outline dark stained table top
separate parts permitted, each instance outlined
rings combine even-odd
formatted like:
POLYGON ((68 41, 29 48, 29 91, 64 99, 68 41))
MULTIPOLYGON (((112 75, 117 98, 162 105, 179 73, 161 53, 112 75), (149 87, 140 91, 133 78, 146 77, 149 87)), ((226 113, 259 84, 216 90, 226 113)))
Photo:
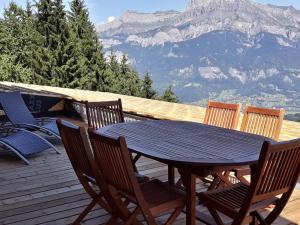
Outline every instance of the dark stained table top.
POLYGON ((233 130, 210 126, 198 123, 177 121, 151 120, 138 122, 114 124, 98 130, 101 134, 116 138, 120 136, 124 136, 127 142, 128 148, 132 151, 154 159, 168 163, 175 163, 184 165, 199 166, 222 166, 245 165, 256 163, 258 159, 263 142, 270 139, 255 135, 233 130))

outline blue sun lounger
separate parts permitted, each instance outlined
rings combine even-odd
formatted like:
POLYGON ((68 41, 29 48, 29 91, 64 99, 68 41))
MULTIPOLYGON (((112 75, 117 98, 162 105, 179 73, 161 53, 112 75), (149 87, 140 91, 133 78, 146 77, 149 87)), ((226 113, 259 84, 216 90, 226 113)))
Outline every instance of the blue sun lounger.
MULTIPOLYGON (((0 102, 3 109, 6 115, 12 124, 16 127, 38 131, 42 132, 48 135, 53 135, 59 139, 60 139, 60 135, 58 130, 57 125, 55 120, 48 122, 42 125, 33 116, 26 105, 19 91, 13 92, 6 92, 0 93, 0 102)), ((71 126, 75 126, 73 124, 66 121, 63 121, 71 126)))

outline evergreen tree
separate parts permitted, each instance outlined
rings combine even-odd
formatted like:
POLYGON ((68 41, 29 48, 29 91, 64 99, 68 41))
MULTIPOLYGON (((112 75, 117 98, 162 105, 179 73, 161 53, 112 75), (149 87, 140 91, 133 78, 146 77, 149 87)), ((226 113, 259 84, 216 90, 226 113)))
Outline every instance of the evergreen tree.
POLYGON ((153 82, 151 78, 149 73, 147 72, 145 75, 145 76, 142 82, 142 97, 150 99, 155 99, 157 94, 153 87, 152 88, 153 82))
MULTIPOLYGON (((72 53, 78 59, 77 61, 81 63, 82 68, 81 70, 81 74, 69 74, 72 76, 80 76, 79 81, 79 87, 84 89, 97 90, 104 90, 103 78, 105 69, 105 62, 104 57, 102 51, 102 46, 99 42, 94 26, 89 19, 89 15, 83 0, 73 0, 71 3, 69 17, 71 31, 72 33, 71 40, 73 44, 72 53)), ((74 81, 78 79, 78 77, 73 77, 74 81)), ((74 65, 75 69, 79 65, 74 65)))
POLYGON ((66 71, 68 71, 68 67, 67 62, 70 58, 68 49, 72 47, 69 44, 69 29, 67 21, 66 14, 62 0, 53 0, 53 15, 54 15, 52 23, 54 25, 53 28, 52 38, 53 42, 51 48, 52 53, 55 60, 54 63, 55 63, 54 68, 52 72, 52 85, 62 87, 66 86, 66 71))
POLYGON ((175 102, 175 103, 179 102, 178 98, 177 97, 174 93, 172 89, 172 88, 171 84, 165 91, 161 97, 160 98, 161 100, 169 102, 175 102))
POLYGON ((32 57, 37 45, 39 45, 40 36, 36 35, 37 34, 34 28, 32 21, 32 17, 30 14, 30 10, 29 8, 25 11, 14 3, 10 3, 8 8, 4 12, 4 19, 0 21, 0 60, 1 68, 0 73, 1 79, 7 76, 7 80, 18 82, 31 83, 36 80, 40 80, 40 77, 36 77, 32 68, 32 57))
POLYGON ((39 33, 43 38, 43 42, 42 47, 43 47, 39 53, 39 56, 35 59, 37 60, 36 64, 41 66, 41 69, 37 69, 37 73, 39 73, 44 79, 44 84, 50 85, 53 81, 53 72, 55 69, 55 60, 54 55, 52 50, 55 49, 55 42, 53 32, 54 34, 55 27, 53 23, 54 19, 54 5, 52 0, 41 0, 36 3, 37 11, 36 18, 37 16, 36 23, 36 28, 39 33))

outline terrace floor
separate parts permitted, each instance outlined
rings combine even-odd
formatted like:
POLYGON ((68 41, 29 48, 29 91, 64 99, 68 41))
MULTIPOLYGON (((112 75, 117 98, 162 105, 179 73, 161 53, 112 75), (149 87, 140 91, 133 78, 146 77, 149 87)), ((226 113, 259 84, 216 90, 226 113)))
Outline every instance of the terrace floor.
MULTIPOLYGON (((58 147, 62 154, 58 155, 53 151, 49 150, 30 158, 31 165, 25 165, 15 157, 9 156, 6 154, 0 154, 0 225, 14 224, 15 225, 35 225, 39 224, 60 225, 70 224, 89 202, 89 197, 84 191, 78 181, 73 171, 66 154, 60 142, 53 141, 58 147)), ((300 190, 295 190, 289 202, 281 216, 274 224, 300 224, 300 190)), ((139 171, 143 174, 163 180, 167 180, 167 166, 149 159, 141 158, 137 164, 139 171)), ((100 224, 104 224, 109 217, 105 211, 98 207, 96 207, 86 218, 83 224, 93 225, 100 224)), ((181 214, 175 224, 185 225, 185 215, 181 214)))

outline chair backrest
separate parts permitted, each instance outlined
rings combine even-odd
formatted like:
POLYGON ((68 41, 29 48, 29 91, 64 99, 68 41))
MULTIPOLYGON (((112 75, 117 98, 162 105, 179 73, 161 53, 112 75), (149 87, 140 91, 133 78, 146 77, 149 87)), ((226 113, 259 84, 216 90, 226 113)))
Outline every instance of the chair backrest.
POLYGON ((230 104, 226 103, 209 101, 207 106, 204 120, 204 124, 205 124, 231 129, 235 129, 237 128, 240 112, 241 105, 239 104, 230 104))
POLYGON ((36 125, 37 121, 29 110, 24 101, 19 91, 14 91, 16 92, 6 92, 0 93, 0 99, 1 105, 6 115, 11 122, 11 123, 16 124, 25 124, 23 123, 36 125))
POLYGON ((262 148, 259 161, 257 168, 257 172, 253 179, 251 185, 253 197, 251 202, 257 202, 262 200, 269 199, 278 195, 286 193, 291 193, 296 185, 297 181, 300 171, 300 139, 290 141, 271 145, 269 142, 265 142, 262 148))
POLYGON ((261 108, 250 106, 246 106, 240 130, 244 132, 246 132, 264 136, 276 140, 280 139, 279 138, 280 133, 285 112, 284 109, 279 109, 261 108))
POLYGON ((124 122, 124 118, 121 99, 119 99, 116 101, 94 102, 87 102, 85 103, 86 107, 86 112, 89 126, 95 129, 98 129, 111 124, 120 123, 124 122))
POLYGON ((82 178, 86 178, 86 176, 91 177, 89 178, 94 178, 94 176, 92 168, 89 159, 89 157, 94 157, 90 155, 87 154, 92 154, 92 152, 88 152, 84 145, 84 141, 82 138, 82 132, 80 128, 81 127, 71 127, 67 124, 60 120, 57 120, 57 124, 61 137, 62 141, 73 168, 79 179, 81 183, 86 181, 86 179, 82 180, 82 178))
POLYGON ((134 174, 134 170, 131 159, 130 153, 127 147, 124 137, 121 137, 116 140, 96 133, 93 131, 89 130, 89 136, 92 147, 97 165, 102 173, 103 178, 107 184, 112 186, 117 189, 131 196, 135 196, 136 190, 139 188, 137 179, 134 174))

